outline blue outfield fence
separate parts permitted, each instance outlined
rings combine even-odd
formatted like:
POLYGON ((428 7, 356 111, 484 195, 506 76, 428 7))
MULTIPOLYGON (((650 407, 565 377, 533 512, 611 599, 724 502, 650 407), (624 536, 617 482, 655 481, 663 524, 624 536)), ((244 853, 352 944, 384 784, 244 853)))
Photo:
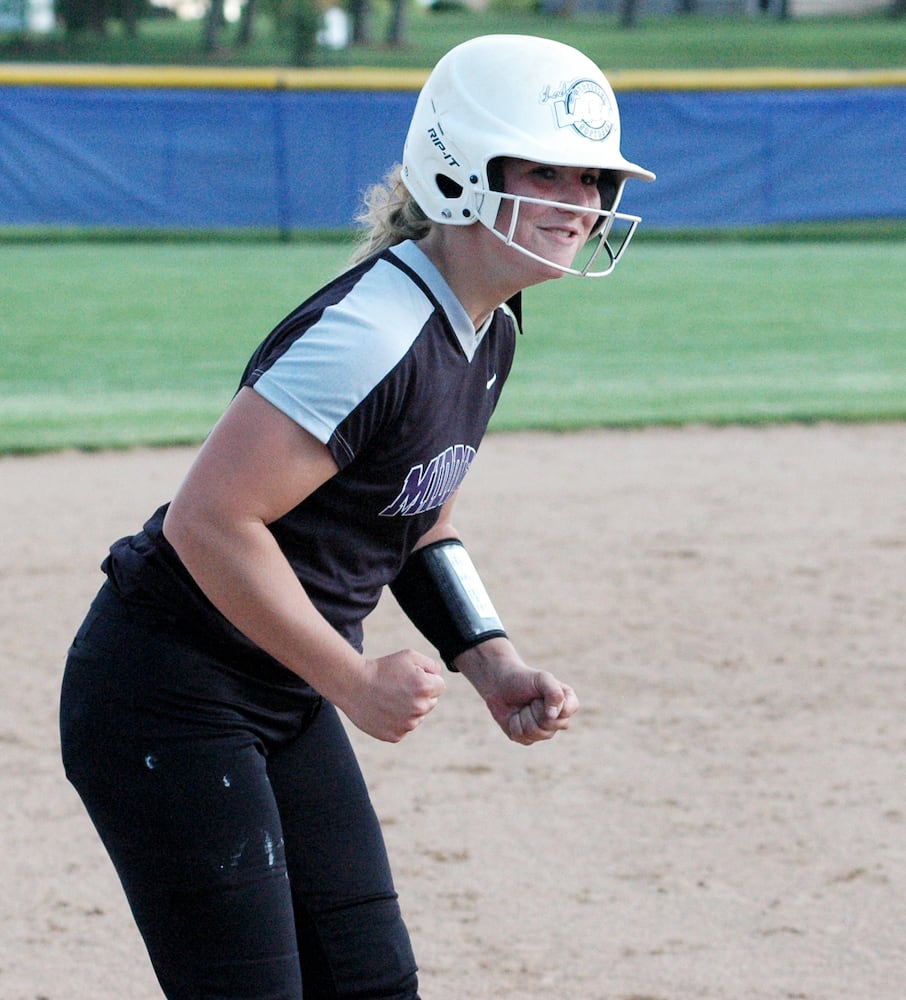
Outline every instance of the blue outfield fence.
POLYGON ((626 145, 635 159, 658 173, 658 181, 648 190, 634 191, 628 196, 648 225, 663 228, 711 228, 838 220, 906 217, 906 88, 781 91, 665 93, 631 93, 619 95, 626 145))
MULTIPOLYGON (((112 85, 4 82, 0 73, 0 226, 23 226, 189 229, 273 228, 281 230, 347 227, 360 207, 363 191, 399 159, 418 85, 365 87, 258 85, 233 86, 125 84, 112 85)), ((906 217, 906 80, 889 85, 820 86, 742 87, 737 79, 723 89, 718 78, 711 88, 618 87, 625 155, 658 173, 656 184, 630 183, 622 207, 643 217, 647 228, 710 228, 853 219, 906 217)))
POLYGON ((349 226, 365 187, 399 156, 413 99, 410 93, 282 92, 152 89, 81 89, 0 87, 0 224, 211 229, 242 227, 312 228, 349 226))

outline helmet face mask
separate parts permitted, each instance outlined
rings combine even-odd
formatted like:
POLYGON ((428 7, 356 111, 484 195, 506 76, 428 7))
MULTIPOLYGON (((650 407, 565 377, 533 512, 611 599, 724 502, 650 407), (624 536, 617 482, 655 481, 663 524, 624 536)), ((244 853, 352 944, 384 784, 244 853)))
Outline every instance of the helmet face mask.
POLYGON ((502 242, 528 257, 564 273, 585 277, 602 277, 611 273, 628 245, 641 220, 639 216, 618 212, 617 209, 625 183, 625 177, 619 177, 611 171, 602 171, 597 184, 600 202, 599 208, 510 193, 504 190, 503 170, 498 161, 492 161, 487 167, 492 189, 482 193, 485 198, 494 199, 486 207, 483 201, 479 211, 479 221, 490 220, 494 205, 498 206, 493 221, 485 222, 486 226, 502 242), (517 231, 522 205, 536 205, 555 208, 573 214, 594 215, 598 218, 591 230, 588 241, 570 267, 542 256, 523 246, 517 241, 517 231), (501 228, 501 210, 506 205, 510 206, 509 221, 501 228))
POLYGON ((528 257, 564 273, 590 278, 607 276, 611 273, 627 247, 641 221, 640 217, 612 210, 594 209, 583 206, 531 197, 504 193, 497 196, 501 203, 505 201, 512 204, 510 219, 505 231, 494 225, 487 226, 491 232, 506 245, 528 257), (518 242, 516 236, 520 212, 523 204, 541 205, 586 215, 595 214, 598 219, 585 246, 570 267, 536 253, 518 242), (616 233, 618 240, 615 250, 610 239, 616 223, 622 226, 616 233), (603 270, 598 264, 603 252, 603 270))
POLYGON ((568 45, 531 36, 493 35, 475 38, 454 48, 440 60, 419 95, 404 149, 402 179, 426 216, 435 223, 464 226, 480 222, 506 244, 565 273, 593 277, 611 273, 641 219, 616 212, 625 182, 630 176, 652 181, 654 174, 624 159, 619 149, 620 127, 616 101, 608 81, 592 61, 568 45), (591 240, 597 260, 603 250, 607 262, 604 270, 594 270, 593 261, 571 267, 544 260, 514 241, 514 230, 521 204, 542 203, 574 210, 578 207, 522 197, 503 192, 496 160, 510 158, 558 166, 599 169, 602 201, 591 240), (512 219, 505 234, 497 228, 498 213, 505 201, 512 204, 512 219), (615 252, 607 240, 616 221, 627 228, 615 252))

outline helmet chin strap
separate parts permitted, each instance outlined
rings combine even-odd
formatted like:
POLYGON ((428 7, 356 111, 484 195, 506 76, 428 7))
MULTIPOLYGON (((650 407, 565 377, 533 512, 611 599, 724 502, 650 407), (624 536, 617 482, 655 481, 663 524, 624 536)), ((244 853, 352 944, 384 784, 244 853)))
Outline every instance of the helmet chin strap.
POLYGON ((583 206, 499 192, 486 192, 497 200, 497 206, 504 200, 510 201, 513 207, 511 220, 505 232, 497 228, 496 221, 492 224, 486 222, 483 213, 479 213, 480 221, 500 240, 525 256, 564 273, 586 278, 604 277, 611 273, 627 247, 641 221, 641 217, 609 210, 593 209, 583 206), (599 220, 584 248, 595 242, 594 246, 581 266, 564 265, 538 254, 514 240, 522 203, 528 203, 548 206, 586 215, 591 214, 598 216, 599 220), (615 251, 608 239, 616 220, 626 223, 628 227, 615 251), (603 253, 606 258, 604 269, 592 270, 603 253))

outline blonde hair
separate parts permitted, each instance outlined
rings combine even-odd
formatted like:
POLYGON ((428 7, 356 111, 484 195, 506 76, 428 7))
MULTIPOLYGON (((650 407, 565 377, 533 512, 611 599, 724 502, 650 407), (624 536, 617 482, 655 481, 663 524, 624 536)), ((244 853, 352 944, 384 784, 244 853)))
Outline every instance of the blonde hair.
POLYGON ((365 193, 365 209, 355 218, 362 228, 350 264, 355 264, 371 255, 409 239, 420 239, 427 235, 432 225, 402 181, 402 167, 398 163, 388 172, 383 181, 372 186, 365 193))

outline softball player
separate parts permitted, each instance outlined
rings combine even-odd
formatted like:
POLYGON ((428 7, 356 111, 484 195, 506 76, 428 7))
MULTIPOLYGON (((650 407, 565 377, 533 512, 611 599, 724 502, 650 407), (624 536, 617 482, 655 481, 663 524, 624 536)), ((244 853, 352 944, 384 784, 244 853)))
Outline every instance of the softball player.
POLYGON ((365 239, 351 268, 302 304, 267 337, 252 357, 233 401, 209 437, 173 501, 153 514, 139 533, 115 542, 102 566, 107 578, 72 643, 63 683, 60 721, 65 766, 114 862, 162 988, 170 999, 323 1000, 330 998, 417 998, 416 967, 376 819, 336 709, 373 738, 397 742, 421 723, 445 690, 441 664, 424 652, 404 649, 373 660, 362 655, 362 623, 386 585, 449 668, 472 683, 507 736, 522 745, 548 739, 567 728, 579 702, 570 686, 524 663, 509 639, 451 521, 452 503, 488 425, 513 361, 521 289, 563 274, 602 275, 613 270, 639 220, 616 212, 626 179, 654 176, 622 157, 617 107, 611 88, 596 66, 571 47, 532 37, 488 36, 459 45, 437 64, 417 101, 400 168, 369 195, 365 239), (619 247, 613 239, 615 219, 626 223, 619 247))

